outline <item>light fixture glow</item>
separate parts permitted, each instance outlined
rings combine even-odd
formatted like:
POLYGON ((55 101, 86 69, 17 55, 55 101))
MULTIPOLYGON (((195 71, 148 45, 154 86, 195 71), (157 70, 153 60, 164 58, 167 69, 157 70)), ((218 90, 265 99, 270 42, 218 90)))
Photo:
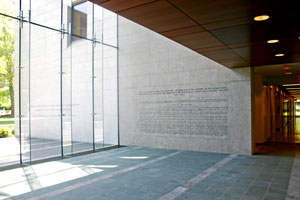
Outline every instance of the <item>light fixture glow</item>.
POLYGON ((276 57, 280 57, 284 56, 284 54, 275 54, 276 57))
POLYGON ((285 88, 288 90, 300 90, 300 88, 285 88))
POLYGON ((286 72, 287 75, 292 74, 292 72, 286 72))
POLYGON ((263 21, 269 19, 269 16, 267 15, 262 15, 254 17, 254 20, 257 21, 263 21))
POLYGON ((300 86, 300 84, 285 84, 282 86, 300 86))
POLYGON ((269 40, 266 42, 271 44, 272 43, 278 43, 280 41, 278 39, 274 39, 273 40, 269 40))

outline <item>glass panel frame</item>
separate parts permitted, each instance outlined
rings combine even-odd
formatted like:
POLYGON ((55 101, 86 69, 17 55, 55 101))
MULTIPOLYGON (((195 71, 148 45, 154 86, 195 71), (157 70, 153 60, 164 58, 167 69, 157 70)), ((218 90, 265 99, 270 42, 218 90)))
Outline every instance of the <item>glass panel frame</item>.
POLYGON ((29 164, 34 161, 49 158, 71 156, 82 151, 95 151, 111 145, 119 145, 118 92, 118 16, 88 1, 81 1, 75 5, 72 0, 51 1, 47 3, 36 0, 20 0, 15 13, 7 16, 19 21, 19 45, 19 55, 16 59, 20 68, 16 68, 15 79, 16 117, 15 121, 16 127, 15 133, 19 136, 19 163, 24 164, 29 164), (48 155, 37 156, 35 150, 42 151, 49 147, 54 149, 53 145, 45 146, 44 141, 37 142, 34 137, 48 130, 50 132, 43 135, 47 139, 52 133, 56 135, 55 152, 48 155), (80 5, 87 5, 83 23, 79 23, 79 34, 74 30, 74 9, 80 11, 80 5), (88 143, 88 147, 82 149, 76 147, 80 139, 88 143), (51 67, 47 67, 53 56, 57 62, 51 67), (47 109, 47 101, 54 99, 55 103, 47 109), (55 124, 51 125, 51 115, 55 120, 55 124), (89 134, 83 134, 81 130, 86 129, 89 134), (86 119, 86 122, 80 123, 81 119, 86 119), (38 28, 41 33, 34 33, 38 28), (46 116, 39 116, 43 111, 46 116), (51 52, 50 48, 54 48, 55 52, 51 52), (79 114, 86 116, 78 118, 79 114), (53 91, 49 92, 51 86, 53 91), (38 128, 41 124, 43 128, 38 128), (105 106, 109 107, 108 111, 105 106), (38 146, 41 148, 34 149, 38 146))

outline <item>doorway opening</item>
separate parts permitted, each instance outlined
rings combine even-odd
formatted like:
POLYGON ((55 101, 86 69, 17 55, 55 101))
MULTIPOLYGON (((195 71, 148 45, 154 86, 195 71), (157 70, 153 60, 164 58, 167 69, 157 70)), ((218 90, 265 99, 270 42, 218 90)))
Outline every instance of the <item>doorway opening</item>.
POLYGON ((255 67, 254 72, 254 131, 255 153, 258 154, 275 154, 294 155, 295 152, 299 150, 300 140, 300 84, 299 80, 300 68, 300 63, 296 64, 255 67))

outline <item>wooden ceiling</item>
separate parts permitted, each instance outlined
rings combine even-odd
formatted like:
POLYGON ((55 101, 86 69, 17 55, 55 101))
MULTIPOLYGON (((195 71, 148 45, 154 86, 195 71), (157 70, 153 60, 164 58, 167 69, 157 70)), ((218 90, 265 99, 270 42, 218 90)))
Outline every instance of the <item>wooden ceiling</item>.
POLYGON ((300 13, 296 4, 299 1, 287 0, 185 0, 90 0, 95 3, 124 17, 146 27, 171 39, 229 68, 269 65, 274 64, 291 63, 300 62, 300 27, 299 25, 300 13), (259 15, 270 15, 269 20, 257 22, 252 19, 259 15), (266 43, 271 39, 278 39, 280 43, 272 44, 266 43), (284 57, 274 57, 278 53, 285 53, 284 57))

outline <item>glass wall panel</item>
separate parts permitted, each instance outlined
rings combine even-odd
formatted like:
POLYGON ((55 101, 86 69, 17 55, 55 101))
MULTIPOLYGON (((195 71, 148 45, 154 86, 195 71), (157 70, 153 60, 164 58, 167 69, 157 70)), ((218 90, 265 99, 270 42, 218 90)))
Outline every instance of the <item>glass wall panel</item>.
POLYGON ((77 152, 89 150, 93 150, 93 138, 92 103, 92 42, 88 40, 76 38, 76 40, 73 36, 72 41, 72 130, 73 148, 73 152, 77 152))
POLYGON ((31 128, 32 160, 47 158, 61 155, 61 140, 60 117, 60 42, 61 34, 56 31, 33 25, 31 27, 31 71, 31 81, 31 128))
POLYGON ((21 66, 20 70, 21 74, 20 85, 20 103, 21 109, 20 107, 21 112, 20 116, 21 116, 21 138, 22 144, 21 142, 22 156, 22 163, 29 163, 31 158, 31 152, 30 129, 30 106, 29 102, 30 98, 30 25, 27 23, 23 23, 21 31, 21 66))
MULTIPOLYGON (((59 30, 61 29, 61 0, 31 0, 31 21, 34 23, 40 24, 49 27, 59 30)), ((28 12, 24 7, 23 9, 24 12, 28 12)))
POLYGON ((95 113, 94 122, 94 133, 95 147, 96 149, 101 148, 103 148, 103 142, 104 136, 103 131, 104 133, 103 112, 103 55, 102 53, 103 49, 103 45, 99 44, 96 44, 94 50, 94 76, 95 74, 94 83, 94 109, 95 113))
POLYGON ((94 31, 95 37, 97 41, 102 42, 102 38, 103 32, 102 34, 103 26, 103 8, 95 4, 94 5, 94 31))
POLYGON ((18 116, 19 116, 18 110, 19 106, 18 100, 19 98, 19 68, 18 70, 19 62, 19 21, 0 15, 0 53, 1 51, 0 60, 0 129, 0 168, 7 165, 16 164, 20 162, 20 141, 18 128, 19 120, 18 116))
MULTIPOLYGON (((1 79, 0 84, 0 92, 9 94, 7 98, 0 94, 0 130, 3 124, 9 128, 14 137, 0 139, 0 167, 21 162, 26 164, 32 161, 60 156, 64 156, 79 152, 88 151, 118 144, 117 69, 117 49, 110 46, 117 46, 117 15, 87 1, 77 0, 20 0, 0 0, 1 5, 0 9, 1 31, 3 31, 3 22, 9 28, 13 23, 12 45, 16 51, 7 55, 12 55, 12 90, 8 90, 9 81, 1 79), (8 124, 3 119, 3 113, 12 115, 8 118, 8 124)), ((0 32, 1 45, 8 41, 7 36, 10 34, 0 32)), ((0 74, 2 79, 6 64, 0 59, 0 74)), ((3 45, 0 52, 4 52, 3 45)))
POLYGON ((71 51, 71 47, 70 42, 71 38, 65 36, 63 37, 62 44, 62 106, 63 114, 62 121, 63 147, 63 151, 64 155, 67 155, 72 154, 72 98, 71 94, 72 90, 72 80, 71 51))
MULTIPOLYGON (((72 42, 70 34, 64 34, 62 38, 62 83, 61 87, 62 91, 62 109, 63 113, 62 118, 62 127, 63 151, 63 155, 72 155, 72 110, 71 85, 72 81, 71 66, 71 48, 72 42)), ((72 0, 63 0, 63 14, 62 23, 67 25, 66 29, 68 33, 71 33, 68 27, 71 27, 71 14, 72 0)))
POLYGON ((103 42, 104 44, 108 44, 116 47, 117 45, 117 15, 114 13, 105 9, 103 9, 103 42))
POLYGON ((105 146, 116 145, 118 144, 118 118, 117 95, 117 49, 112 47, 107 46, 103 46, 103 71, 104 101, 104 142, 105 146))

